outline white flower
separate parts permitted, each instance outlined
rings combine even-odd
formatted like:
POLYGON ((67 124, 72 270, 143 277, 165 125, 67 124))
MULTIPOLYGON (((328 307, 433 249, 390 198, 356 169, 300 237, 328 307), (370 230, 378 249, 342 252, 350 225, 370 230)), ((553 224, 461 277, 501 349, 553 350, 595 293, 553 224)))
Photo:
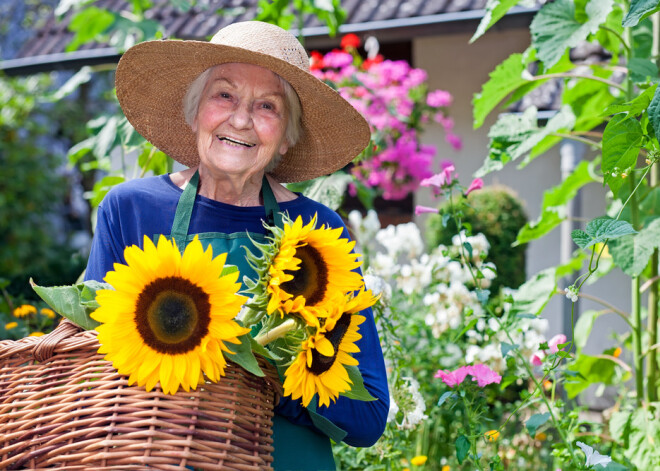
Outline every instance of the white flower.
POLYGON ((428 418, 428 416, 424 414, 426 407, 423 397, 419 391, 419 384, 417 380, 411 377, 402 377, 407 383, 407 388, 412 400, 412 405, 408 407, 404 411, 404 419, 400 426, 403 429, 413 429, 422 421, 428 418))
POLYGON ((574 303, 578 301, 578 288, 573 285, 565 289, 565 293, 566 297, 574 303))
POLYGON ((576 443, 586 455, 586 459, 585 466, 590 467, 594 466, 599 465, 604 468, 612 461, 611 457, 606 455, 602 455, 592 447, 585 444, 583 442, 577 441, 576 443))
POLYGON ((390 395, 390 405, 386 422, 390 422, 394 420, 395 420, 396 416, 399 411, 399 408, 395 401, 394 397, 390 395))
POLYGON ((368 273, 364 277, 365 287, 372 292, 374 296, 381 295, 381 303, 388 304, 391 298, 392 291, 390 286, 382 277, 368 273))
POLYGON ((381 228, 377 213, 373 210, 369 210, 366 217, 363 219, 361 212, 357 210, 354 210, 349 213, 348 218, 349 224, 353 230, 358 243, 362 246, 368 245, 373 241, 376 234, 381 228))
POLYGON ((423 243, 419 229, 416 224, 412 223, 401 224, 396 226, 390 225, 386 228, 378 231, 375 237, 378 243, 382 245, 387 250, 388 254, 394 258, 400 255, 405 255, 410 259, 415 258, 422 254, 424 248, 423 243))

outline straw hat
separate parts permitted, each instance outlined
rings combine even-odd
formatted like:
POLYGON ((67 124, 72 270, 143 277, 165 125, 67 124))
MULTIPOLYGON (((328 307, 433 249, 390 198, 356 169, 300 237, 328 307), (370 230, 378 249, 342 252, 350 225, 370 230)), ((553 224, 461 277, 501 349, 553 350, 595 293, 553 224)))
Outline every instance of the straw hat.
POLYGON ((142 136, 175 160, 189 167, 199 165, 199 159, 195 135, 185 121, 182 101, 188 87, 201 72, 215 65, 226 63, 246 63, 261 66, 283 77, 297 91, 302 107, 302 134, 297 144, 290 148, 272 174, 282 182, 297 182, 328 174, 344 167, 368 145, 370 138, 370 130, 364 118, 334 90, 309 73, 309 60, 305 49, 292 34, 274 25, 256 21, 234 23, 220 30, 209 42, 186 40, 159 40, 140 43, 127 50, 119 62, 116 72, 116 86, 119 102, 128 120, 142 136))

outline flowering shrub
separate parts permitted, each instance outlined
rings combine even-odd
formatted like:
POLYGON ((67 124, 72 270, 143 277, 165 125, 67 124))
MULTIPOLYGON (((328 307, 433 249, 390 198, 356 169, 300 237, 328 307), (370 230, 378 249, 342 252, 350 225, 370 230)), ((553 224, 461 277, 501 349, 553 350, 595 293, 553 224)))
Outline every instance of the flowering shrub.
POLYGON ((460 138, 453 132, 454 121, 446 114, 453 98, 449 92, 442 90, 429 91, 426 83, 427 74, 424 70, 411 67, 407 62, 386 60, 377 53, 374 37, 368 39, 369 55, 364 60, 357 51, 361 41, 356 35, 348 34, 342 40, 342 50, 335 50, 323 55, 317 52, 311 53, 311 69, 313 74, 333 87, 361 113, 369 122, 372 132, 373 147, 365 151, 357 160, 351 171, 358 181, 371 188, 377 188, 385 199, 394 200, 403 198, 418 188, 421 181, 431 176, 433 159, 436 153, 435 147, 420 144, 420 135, 423 125, 432 120, 440 124, 444 130, 447 142, 455 149, 460 149, 462 145, 460 138))
POLYGON ((4 340, 8 339, 15 340, 28 336, 40 336, 51 331, 57 325, 58 315, 43 303, 20 303, 20 299, 11 297, 3 285, 8 281, 0 279, 0 288, 2 292, 0 299, 0 340, 4 340))

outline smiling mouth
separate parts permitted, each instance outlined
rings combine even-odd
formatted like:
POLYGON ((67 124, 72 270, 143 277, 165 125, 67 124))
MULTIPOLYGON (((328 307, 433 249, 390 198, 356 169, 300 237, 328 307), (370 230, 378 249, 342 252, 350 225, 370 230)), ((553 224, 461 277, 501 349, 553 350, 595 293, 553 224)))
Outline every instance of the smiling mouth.
POLYGON ((242 141, 227 137, 219 137, 218 139, 221 141, 225 141, 231 144, 245 147, 250 148, 255 146, 255 144, 252 144, 242 141))

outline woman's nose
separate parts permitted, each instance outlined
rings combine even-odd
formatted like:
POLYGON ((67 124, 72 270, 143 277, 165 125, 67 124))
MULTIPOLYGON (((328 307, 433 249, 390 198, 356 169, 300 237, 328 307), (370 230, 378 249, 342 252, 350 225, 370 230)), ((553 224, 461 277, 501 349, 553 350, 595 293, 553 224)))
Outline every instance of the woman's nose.
POLYGON ((235 106, 230 118, 230 122, 235 128, 240 129, 247 128, 251 127, 252 123, 252 117, 251 112, 248 105, 244 103, 239 103, 235 106))

